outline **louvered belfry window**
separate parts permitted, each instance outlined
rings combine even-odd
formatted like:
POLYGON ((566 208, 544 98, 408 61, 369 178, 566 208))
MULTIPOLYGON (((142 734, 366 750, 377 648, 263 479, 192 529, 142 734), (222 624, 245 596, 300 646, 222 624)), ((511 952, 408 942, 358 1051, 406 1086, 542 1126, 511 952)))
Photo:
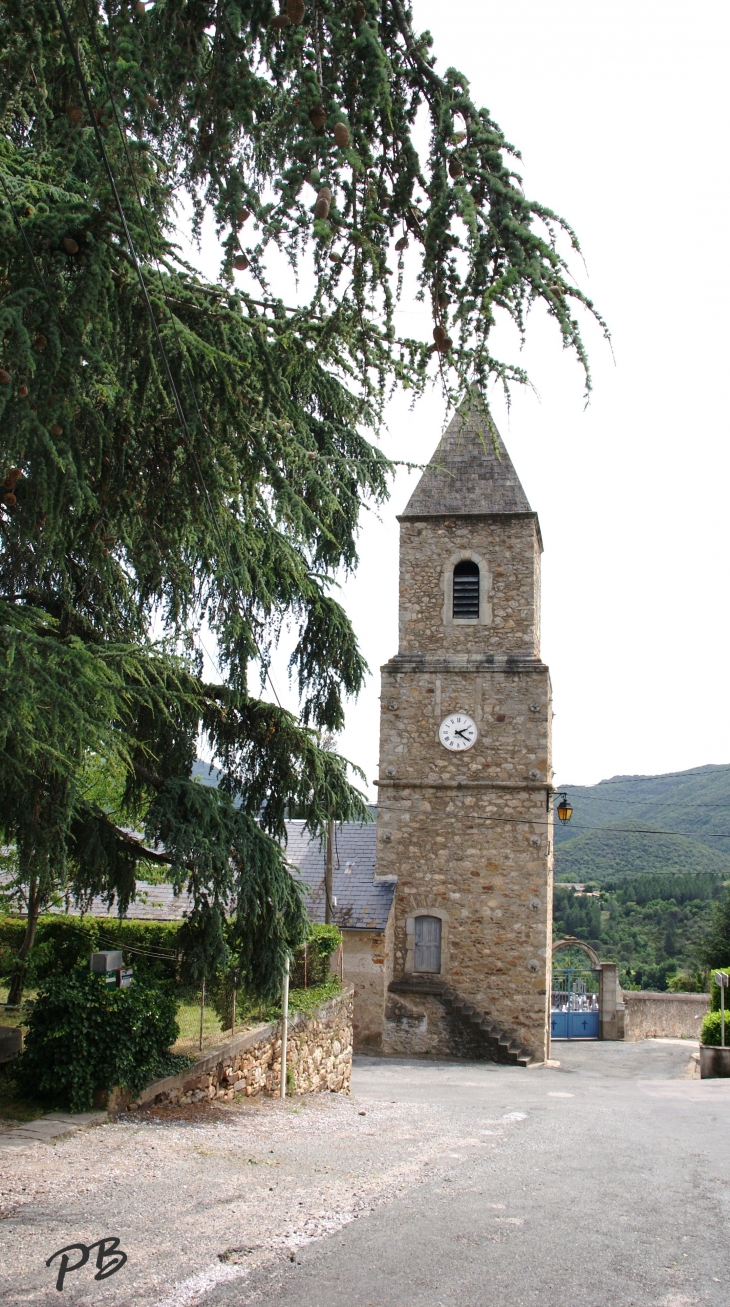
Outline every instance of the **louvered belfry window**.
POLYGON ((453 618, 479 618, 479 601, 480 575, 478 565, 472 561, 461 561, 454 567, 453 582, 453 618))

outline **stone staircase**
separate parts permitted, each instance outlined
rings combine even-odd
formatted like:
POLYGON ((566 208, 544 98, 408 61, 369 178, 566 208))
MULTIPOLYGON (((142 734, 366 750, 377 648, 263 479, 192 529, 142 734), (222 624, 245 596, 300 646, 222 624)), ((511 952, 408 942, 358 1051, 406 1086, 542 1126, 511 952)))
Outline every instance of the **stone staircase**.
POLYGON ((516 1040, 470 1002, 444 983, 434 980, 411 977, 407 979, 390 982, 389 991, 413 996, 419 994, 435 996, 439 1000, 446 1011, 465 1024, 479 1037, 489 1060, 504 1064, 526 1067, 533 1061, 533 1055, 516 1040))

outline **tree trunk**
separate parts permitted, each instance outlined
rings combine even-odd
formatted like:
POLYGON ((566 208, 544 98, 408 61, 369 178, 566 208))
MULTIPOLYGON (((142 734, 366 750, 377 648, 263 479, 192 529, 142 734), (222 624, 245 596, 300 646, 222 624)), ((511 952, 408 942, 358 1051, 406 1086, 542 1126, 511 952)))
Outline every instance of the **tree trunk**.
POLYGON ((28 916, 25 934, 17 954, 15 966, 12 976, 7 1001, 8 1005, 19 1005, 22 998, 27 970, 26 959, 34 944, 40 908, 40 897, 36 880, 32 878, 29 886, 28 903, 28 916))

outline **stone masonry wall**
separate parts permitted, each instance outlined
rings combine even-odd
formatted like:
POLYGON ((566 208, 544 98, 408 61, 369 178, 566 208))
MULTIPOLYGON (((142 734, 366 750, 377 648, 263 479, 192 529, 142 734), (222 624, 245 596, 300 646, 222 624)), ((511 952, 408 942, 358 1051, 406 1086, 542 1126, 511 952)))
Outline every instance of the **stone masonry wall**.
MULTIPOLYGON (((551 966, 552 847, 551 691, 548 669, 539 659, 539 601, 540 545, 535 514, 525 514, 401 521, 400 651, 382 670, 380 763, 376 870, 398 877, 394 901, 394 980, 406 979, 413 967, 413 923, 418 914, 437 915, 442 921, 442 981, 484 1012, 541 1060, 549 1056, 549 982, 551 966), (472 557, 481 570, 481 618, 454 622, 449 601, 452 567, 462 557, 472 557), (438 743, 438 727, 444 715, 462 709, 476 720, 479 738, 467 753, 449 752, 438 743)), ((423 1007, 426 1029, 411 1025, 411 1048, 447 1054, 453 1044, 434 1003, 423 1007)), ((402 1045, 408 1021, 390 1020, 388 1004, 382 1046, 393 1051, 402 1045)))
POLYGON ((344 929, 343 933, 344 949, 344 979, 354 986, 353 1044, 356 1049, 380 1050, 382 1038, 383 1019, 386 989, 389 980, 388 931, 352 930, 344 929))
POLYGON ((643 991, 622 991, 622 998, 625 1009, 624 1040, 635 1041, 650 1038, 682 1038, 699 1039, 702 1020, 709 1009, 710 994, 679 994, 643 991))
POLYGON ((399 652, 442 652, 449 656, 506 653, 531 657, 539 656, 540 622, 540 548, 534 513, 520 516, 418 520, 402 520, 400 539, 400 583, 399 652), (461 556, 477 560, 482 576, 481 620, 453 621, 445 601, 454 564, 461 556))
POLYGON ((382 1051, 389 1056, 435 1056, 475 1061, 485 1059, 484 1043, 468 1023, 447 1012, 438 998, 427 994, 414 994, 390 993, 387 999, 382 1051))
MULTIPOLYGON (((210 1100, 231 1101, 241 1094, 249 1097, 261 1093, 277 1094, 281 1081, 281 1024, 277 1023, 241 1035, 202 1058, 186 1072, 157 1082, 145 1089, 133 1106, 169 1104, 174 1105, 210 1100)), ((289 1021, 287 1045, 287 1068, 291 1073, 290 1093, 325 1091, 349 1093, 352 1063, 353 988, 346 984, 341 994, 331 999, 312 1016, 293 1014, 289 1021)))
POLYGON ((394 904, 394 979, 405 977, 413 965, 408 941, 410 920, 425 912, 442 918, 442 979, 516 1037, 541 1060, 547 1056, 552 884, 552 802, 546 812, 550 767, 549 746, 550 684, 546 667, 538 662, 518 667, 504 661, 458 670, 405 669, 403 659, 395 659, 383 669, 381 760, 377 840, 377 872, 398 875, 394 904), (480 732, 476 745, 464 755, 447 753, 438 743, 438 725, 443 716, 458 707, 474 716, 480 732))

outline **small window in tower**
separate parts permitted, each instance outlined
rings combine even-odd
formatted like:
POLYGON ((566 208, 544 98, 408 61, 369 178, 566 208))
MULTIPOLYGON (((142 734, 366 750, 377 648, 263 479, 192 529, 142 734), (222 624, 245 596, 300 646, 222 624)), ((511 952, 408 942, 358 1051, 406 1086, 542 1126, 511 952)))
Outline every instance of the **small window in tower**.
POLYGON ((454 567, 453 582, 453 618, 479 618, 480 580, 479 566, 474 561, 461 561, 454 567))

